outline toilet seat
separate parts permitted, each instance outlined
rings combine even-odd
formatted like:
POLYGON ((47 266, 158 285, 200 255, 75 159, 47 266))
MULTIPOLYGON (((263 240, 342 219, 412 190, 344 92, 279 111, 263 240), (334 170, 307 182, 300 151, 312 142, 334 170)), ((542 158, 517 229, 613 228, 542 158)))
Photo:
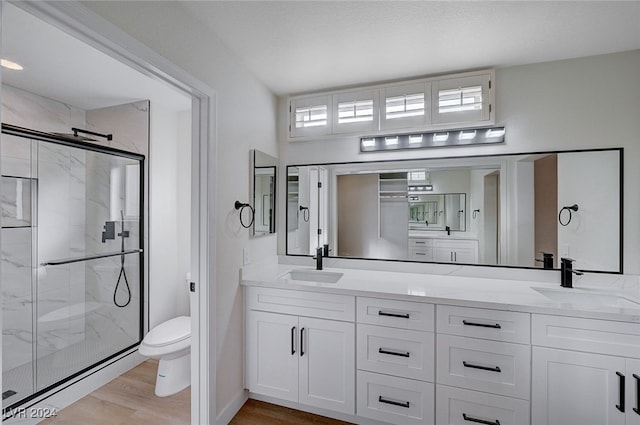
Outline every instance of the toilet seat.
POLYGON ((188 316, 180 316, 163 323, 152 329, 145 337, 139 347, 140 354, 150 357, 158 357, 170 354, 181 355, 183 350, 189 350, 191 342, 190 336, 191 334, 190 330, 191 318, 188 316))
POLYGON ((188 316, 180 316, 167 321, 155 327, 147 334, 143 340, 143 344, 153 347, 161 347, 173 344, 181 341, 190 337, 191 333, 191 318, 188 316))

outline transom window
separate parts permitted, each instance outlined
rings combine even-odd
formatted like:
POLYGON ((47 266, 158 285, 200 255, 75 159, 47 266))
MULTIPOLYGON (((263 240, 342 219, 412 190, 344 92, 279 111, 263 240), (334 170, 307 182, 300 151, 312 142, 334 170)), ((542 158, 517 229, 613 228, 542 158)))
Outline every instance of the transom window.
POLYGON ((328 122, 328 110, 327 105, 318 105, 314 106, 296 107, 295 114, 295 124, 296 128, 302 128, 322 126, 326 126, 328 122))
POLYGON ((439 114, 447 113, 478 110, 482 110, 482 86, 472 86, 470 87, 461 87, 454 89, 440 90, 438 94, 439 110, 439 114))
POLYGON ((423 116, 425 113, 425 97, 423 93, 395 96, 386 98, 386 120, 393 119, 417 116, 423 116))
POLYGON ((373 100, 360 100, 358 101, 353 101, 338 103, 338 124, 373 121, 374 116, 373 115, 374 111, 373 100))

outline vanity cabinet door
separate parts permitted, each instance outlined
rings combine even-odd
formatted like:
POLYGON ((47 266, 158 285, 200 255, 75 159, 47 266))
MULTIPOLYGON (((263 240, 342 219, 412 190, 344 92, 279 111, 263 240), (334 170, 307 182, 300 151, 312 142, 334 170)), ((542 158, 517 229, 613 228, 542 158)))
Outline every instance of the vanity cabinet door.
POLYGON ((250 392, 271 396, 290 401, 298 401, 298 341, 299 336, 298 317, 250 310, 248 314, 247 343, 247 349, 248 384, 250 392))
POLYGON ((627 401, 624 414, 618 407, 621 402, 621 378, 618 373, 625 375, 626 387, 628 393, 631 377, 627 376, 625 359, 613 356, 535 347, 533 348, 532 421, 532 425, 624 425, 631 406, 627 401))
POLYGON ((626 389, 626 408, 627 418, 626 425, 640 425, 640 360, 628 359, 627 362, 626 389))
MULTIPOLYGON (((351 323, 312 318, 300 317, 299 322, 300 331, 299 356, 299 402, 305 404, 347 414, 355 414, 355 325, 351 323)), ((272 365, 276 370, 278 366, 272 365)))

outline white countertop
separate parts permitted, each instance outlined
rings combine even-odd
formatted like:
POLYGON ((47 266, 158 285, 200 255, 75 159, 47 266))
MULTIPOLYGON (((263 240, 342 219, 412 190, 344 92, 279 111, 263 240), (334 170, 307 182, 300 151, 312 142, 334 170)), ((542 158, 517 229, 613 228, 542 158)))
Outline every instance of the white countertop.
POLYGON ((466 232, 452 231, 450 235, 446 235, 446 231, 438 230, 408 230, 408 238, 418 238, 441 239, 466 240, 477 240, 477 235, 466 232))
POLYGON ((314 270, 315 268, 288 264, 279 264, 275 258, 246 266, 241 269, 241 284, 247 286, 256 286, 372 297, 400 299, 432 303, 505 310, 635 322, 640 323, 640 304, 636 308, 620 307, 616 306, 553 301, 533 288, 541 288, 565 295, 565 290, 569 297, 582 294, 618 295, 634 302, 640 302, 640 298, 597 287, 563 288, 557 284, 545 282, 502 279, 388 271, 377 271, 347 268, 324 268, 326 272, 344 273, 337 283, 327 283, 291 280, 283 276, 294 269, 314 270))

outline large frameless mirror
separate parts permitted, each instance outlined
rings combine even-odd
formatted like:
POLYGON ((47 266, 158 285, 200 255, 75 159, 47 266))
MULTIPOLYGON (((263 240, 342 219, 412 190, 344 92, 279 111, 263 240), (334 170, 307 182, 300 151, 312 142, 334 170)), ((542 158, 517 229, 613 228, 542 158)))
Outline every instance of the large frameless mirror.
POLYGON ((581 270, 622 273, 622 176, 623 150, 618 148, 468 157, 371 162, 292 165, 287 167, 287 226, 286 251, 288 255, 314 255, 317 246, 328 244, 330 255, 336 257, 524 267, 544 267, 544 253, 553 257, 552 267, 559 267, 560 257, 570 257, 576 261, 575 266, 581 270))
POLYGON ((272 234, 276 232, 276 193, 277 159, 265 153, 258 150, 251 150, 252 187, 254 214, 253 229, 251 233, 253 238, 272 234))

